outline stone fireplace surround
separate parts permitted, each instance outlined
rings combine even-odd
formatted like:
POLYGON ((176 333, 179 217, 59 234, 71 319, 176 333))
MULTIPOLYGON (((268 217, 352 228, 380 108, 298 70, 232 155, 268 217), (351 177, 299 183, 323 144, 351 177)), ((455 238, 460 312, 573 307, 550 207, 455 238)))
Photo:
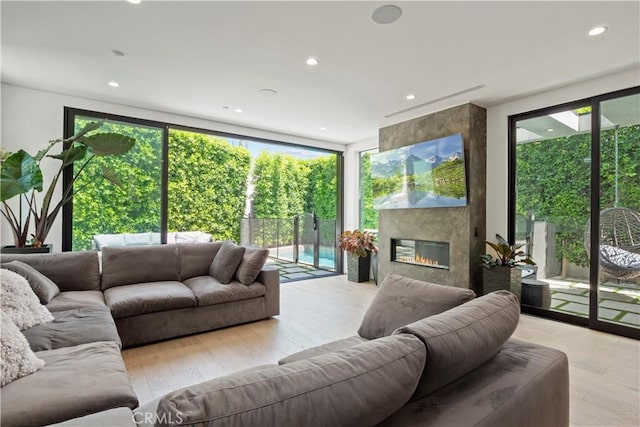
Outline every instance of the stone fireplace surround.
POLYGON ((485 252, 486 214, 486 110, 472 103, 459 106, 379 129, 379 151, 385 151, 459 133, 463 136, 468 198, 468 206, 444 208, 388 209, 379 211, 379 277, 383 278, 392 273, 430 282, 472 289, 481 295, 482 277, 479 255, 485 252), (392 261, 392 239, 423 240, 449 243, 449 269, 437 268, 411 263, 392 261))

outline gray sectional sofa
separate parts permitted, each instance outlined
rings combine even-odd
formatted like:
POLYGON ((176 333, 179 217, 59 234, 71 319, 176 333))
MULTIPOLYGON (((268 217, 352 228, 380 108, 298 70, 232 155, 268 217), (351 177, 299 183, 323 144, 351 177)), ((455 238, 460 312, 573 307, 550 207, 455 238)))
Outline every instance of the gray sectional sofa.
MULTIPOLYGON (((178 390, 138 407, 119 354, 118 334, 138 324, 151 328, 150 313, 136 313, 113 321, 94 300, 67 293, 77 292, 78 279, 68 274, 56 276, 51 264, 68 261, 74 272, 95 276, 94 268, 79 268, 82 263, 68 254, 58 254, 31 264, 44 273, 51 272, 53 281, 61 280, 70 287, 49 302, 66 309, 53 313, 56 321, 25 331, 31 345, 41 350, 36 353, 47 362, 43 369, 2 388, 2 425, 41 425, 59 422, 58 426, 374 426, 567 426, 569 422, 569 394, 567 355, 556 350, 510 338, 519 320, 519 305, 515 296, 503 290, 477 298, 473 291, 430 284, 392 275, 385 279, 364 318, 357 335, 293 354, 275 364, 256 367, 178 390), (80 328, 70 327, 73 318, 106 322, 99 337, 80 328), (84 307, 69 310, 70 301, 82 301, 84 307), (140 323, 124 323, 118 320, 136 317, 140 323)), ((139 266, 141 261, 129 252, 105 253, 106 264, 119 267, 102 271, 107 290, 129 286, 119 277, 118 269, 139 266)), ((182 254, 199 259, 177 269, 184 272, 184 285, 195 293, 202 284, 197 279, 209 256, 191 247, 182 254)), ((153 280, 164 269, 171 254, 162 252, 152 258, 154 273, 138 271, 135 280, 153 280)), ((181 316, 196 315, 199 305, 170 309, 181 316)), ((145 336, 128 335, 130 342, 144 341, 145 336)), ((107 305, 114 307, 118 298, 106 296, 107 305)), ((194 329, 212 325, 195 322, 194 329)), ((166 336, 182 332, 171 329, 166 336)), ((272 274, 263 270, 261 279, 272 274)), ((218 300, 221 307, 229 303, 218 300)))

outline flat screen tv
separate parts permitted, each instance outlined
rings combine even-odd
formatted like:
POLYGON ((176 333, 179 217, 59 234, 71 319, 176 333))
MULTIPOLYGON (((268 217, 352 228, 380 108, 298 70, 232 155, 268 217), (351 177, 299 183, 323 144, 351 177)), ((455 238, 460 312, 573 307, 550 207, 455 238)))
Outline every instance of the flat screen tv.
POLYGON ((435 207, 458 207, 467 205, 467 193, 462 133, 449 136, 379 153, 371 155, 371 173, 374 204, 375 209, 430 208, 435 207))

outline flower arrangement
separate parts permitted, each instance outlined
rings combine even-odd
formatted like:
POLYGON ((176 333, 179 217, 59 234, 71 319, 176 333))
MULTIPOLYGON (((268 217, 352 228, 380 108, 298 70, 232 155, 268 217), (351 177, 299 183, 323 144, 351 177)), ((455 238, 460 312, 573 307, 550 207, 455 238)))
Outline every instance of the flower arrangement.
POLYGON ((486 242, 496 253, 497 257, 494 258, 491 254, 484 254, 480 256, 483 263, 483 266, 489 268, 499 266, 504 266, 512 268, 523 264, 534 265, 535 264, 529 255, 519 249, 524 246, 523 244, 511 245, 500 235, 496 234, 497 243, 486 241, 486 242))
POLYGON ((338 248, 347 252, 357 257, 367 257, 370 252, 378 253, 378 249, 375 243, 376 237, 373 233, 365 231, 356 230, 352 231, 346 231, 338 236, 338 248))

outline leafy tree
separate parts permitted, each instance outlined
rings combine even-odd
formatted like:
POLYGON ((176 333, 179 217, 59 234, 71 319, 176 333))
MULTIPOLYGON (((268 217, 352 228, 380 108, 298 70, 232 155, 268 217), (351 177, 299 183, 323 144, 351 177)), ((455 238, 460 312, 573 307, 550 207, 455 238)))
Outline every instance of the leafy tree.
POLYGON ((330 156, 303 161, 309 166, 308 185, 305 196, 305 212, 315 212, 318 217, 322 219, 335 219, 337 207, 337 167, 335 154, 330 156))
POLYGON ((199 133, 171 130, 169 136, 168 226, 168 231, 205 231, 211 233, 216 240, 232 239, 236 241, 240 240, 240 221, 243 215, 246 199, 246 187, 251 161, 250 154, 247 148, 233 146, 223 139, 199 133))
MULTIPOLYGON (((106 122, 101 129, 107 132, 115 132, 135 138, 136 143, 131 151, 124 156, 95 158, 88 166, 75 184, 76 188, 87 187, 82 191, 73 196, 73 250, 83 250, 90 249, 93 235, 107 233, 117 233, 145 231, 160 231, 161 199, 161 174, 162 130, 111 122, 106 122), (119 188, 102 180, 102 166, 107 166, 113 170, 121 180, 123 187, 119 188)), ((75 124, 76 132, 93 119, 87 118, 78 118, 75 124)))
POLYGON ((378 229, 378 210, 374 209, 373 200, 373 193, 371 173, 371 153, 366 152, 362 154, 361 158, 360 185, 361 196, 360 205, 360 227, 363 229, 378 229))
MULTIPOLYGON (((591 201, 590 197, 591 185, 590 175, 591 139, 589 133, 562 137, 518 145, 516 149, 517 161, 516 181, 517 197, 516 213, 528 217, 534 215, 536 221, 547 221, 555 224, 557 228, 558 255, 575 264, 587 266, 589 261, 584 245, 584 235, 587 222, 590 216, 591 201)), ((618 159, 619 205, 640 211, 640 148, 638 144, 640 137, 640 125, 618 128, 619 154, 618 159)), ((613 207, 615 195, 615 129, 601 131, 601 209, 613 207)))

